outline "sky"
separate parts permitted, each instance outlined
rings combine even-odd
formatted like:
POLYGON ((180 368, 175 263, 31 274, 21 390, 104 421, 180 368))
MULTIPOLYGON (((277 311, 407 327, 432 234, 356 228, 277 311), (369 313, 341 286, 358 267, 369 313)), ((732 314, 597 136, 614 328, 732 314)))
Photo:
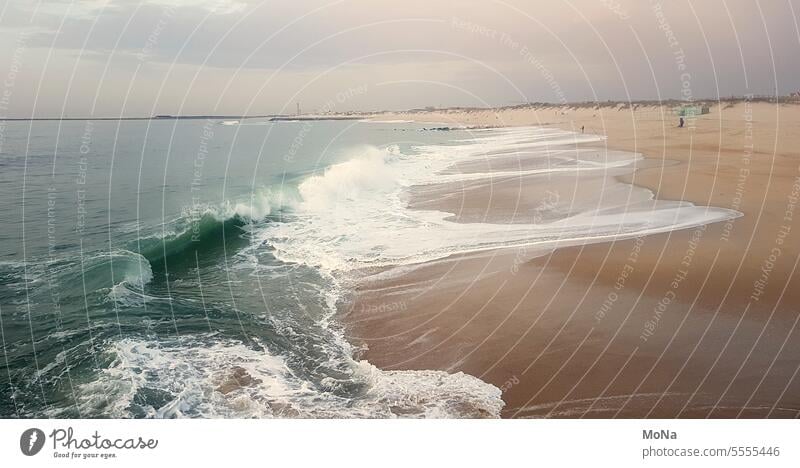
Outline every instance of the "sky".
POLYGON ((434 106, 505 106, 526 103, 658 99, 711 99, 733 95, 783 95, 800 90, 800 0, 170 0, 0 0, 0 117, 110 117, 167 114, 262 115, 294 112, 299 101, 303 112, 396 110, 434 106))

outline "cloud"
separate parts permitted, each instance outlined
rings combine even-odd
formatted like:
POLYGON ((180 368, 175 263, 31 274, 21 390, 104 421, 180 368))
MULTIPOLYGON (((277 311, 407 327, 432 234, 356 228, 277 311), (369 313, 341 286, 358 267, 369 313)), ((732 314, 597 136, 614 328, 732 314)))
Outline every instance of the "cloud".
POLYGON ((330 94, 352 85, 367 84, 373 92, 348 104, 379 108, 476 103, 475 95, 491 105, 536 101, 679 97, 684 84, 671 40, 678 43, 694 97, 794 91, 800 70, 799 62, 778 58, 796 56, 800 46, 790 0, 758 4, 745 0, 599 2, 584 0, 543 4, 522 0, 406 0, 399 2, 368 0, 175 0, 43 1, 39 3, 12 0, 5 5, 0 22, 0 57, 11 58, 11 47, 19 33, 26 33, 24 68, 14 103, 18 112, 30 111, 37 89, 41 89, 36 112, 59 111, 64 102, 74 109, 82 103, 97 102, 97 113, 134 112, 115 92, 124 95, 129 86, 139 97, 136 113, 155 108, 167 114, 179 105, 191 79, 192 106, 199 111, 216 106, 220 93, 226 94, 222 104, 232 111, 255 101, 259 109, 280 110, 295 93, 310 107, 323 103, 330 94), (59 83, 73 74, 81 78, 70 85, 59 83), (394 87, 379 83, 404 81, 394 87))

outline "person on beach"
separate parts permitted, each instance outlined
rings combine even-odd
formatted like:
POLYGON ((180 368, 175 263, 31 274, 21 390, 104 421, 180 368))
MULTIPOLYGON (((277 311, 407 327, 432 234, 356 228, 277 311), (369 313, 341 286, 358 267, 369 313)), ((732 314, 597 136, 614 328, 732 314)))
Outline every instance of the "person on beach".
POLYGON ((581 133, 584 133, 585 126, 582 125, 581 129, 581 133))
POLYGON ((684 126, 684 119, 681 115, 681 117, 679 117, 679 123, 678 127, 681 128, 685 127, 684 126))

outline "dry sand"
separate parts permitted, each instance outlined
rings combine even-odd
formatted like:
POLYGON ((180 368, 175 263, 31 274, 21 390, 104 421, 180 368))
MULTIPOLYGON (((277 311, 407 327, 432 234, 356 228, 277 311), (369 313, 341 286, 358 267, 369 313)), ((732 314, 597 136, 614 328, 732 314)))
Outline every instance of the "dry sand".
MULTIPOLYGON (((800 215, 796 208, 800 177, 800 105, 741 102, 717 105, 686 128, 676 128, 677 119, 666 106, 538 107, 491 110, 398 113, 379 117, 482 126, 548 125, 606 135, 608 148, 639 152, 647 157, 635 171, 623 170, 610 176, 651 189, 661 199, 737 209, 745 215, 732 222, 614 242, 561 248, 551 253, 515 248, 455 257, 362 280, 353 304, 343 312, 352 340, 367 345, 366 358, 384 369, 438 369, 469 372, 501 388, 506 406, 503 417, 795 417, 800 416, 800 282, 796 271, 800 241, 800 215)), ((411 205, 454 212, 456 221, 467 222, 524 213, 539 189, 519 178, 461 187, 455 191, 440 187, 411 193, 411 205)), ((597 181, 575 181, 573 186, 598 190, 597 181)))

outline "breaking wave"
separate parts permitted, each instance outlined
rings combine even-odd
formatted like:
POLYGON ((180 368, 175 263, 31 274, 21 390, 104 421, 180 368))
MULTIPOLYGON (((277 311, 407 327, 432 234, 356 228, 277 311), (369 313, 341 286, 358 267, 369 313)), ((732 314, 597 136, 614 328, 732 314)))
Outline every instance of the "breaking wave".
POLYGON ((227 201, 218 205, 201 205, 185 210, 183 216, 164 227, 162 235, 139 239, 130 243, 131 250, 137 251, 156 267, 162 267, 173 258, 190 256, 193 260, 195 252, 199 255, 221 253, 226 253, 229 246, 233 251, 247 243, 242 241, 242 236, 250 230, 267 222, 270 215, 290 208, 293 204, 291 196, 280 191, 260 190, 254 192, 249 198, 235 201, 227 201))

